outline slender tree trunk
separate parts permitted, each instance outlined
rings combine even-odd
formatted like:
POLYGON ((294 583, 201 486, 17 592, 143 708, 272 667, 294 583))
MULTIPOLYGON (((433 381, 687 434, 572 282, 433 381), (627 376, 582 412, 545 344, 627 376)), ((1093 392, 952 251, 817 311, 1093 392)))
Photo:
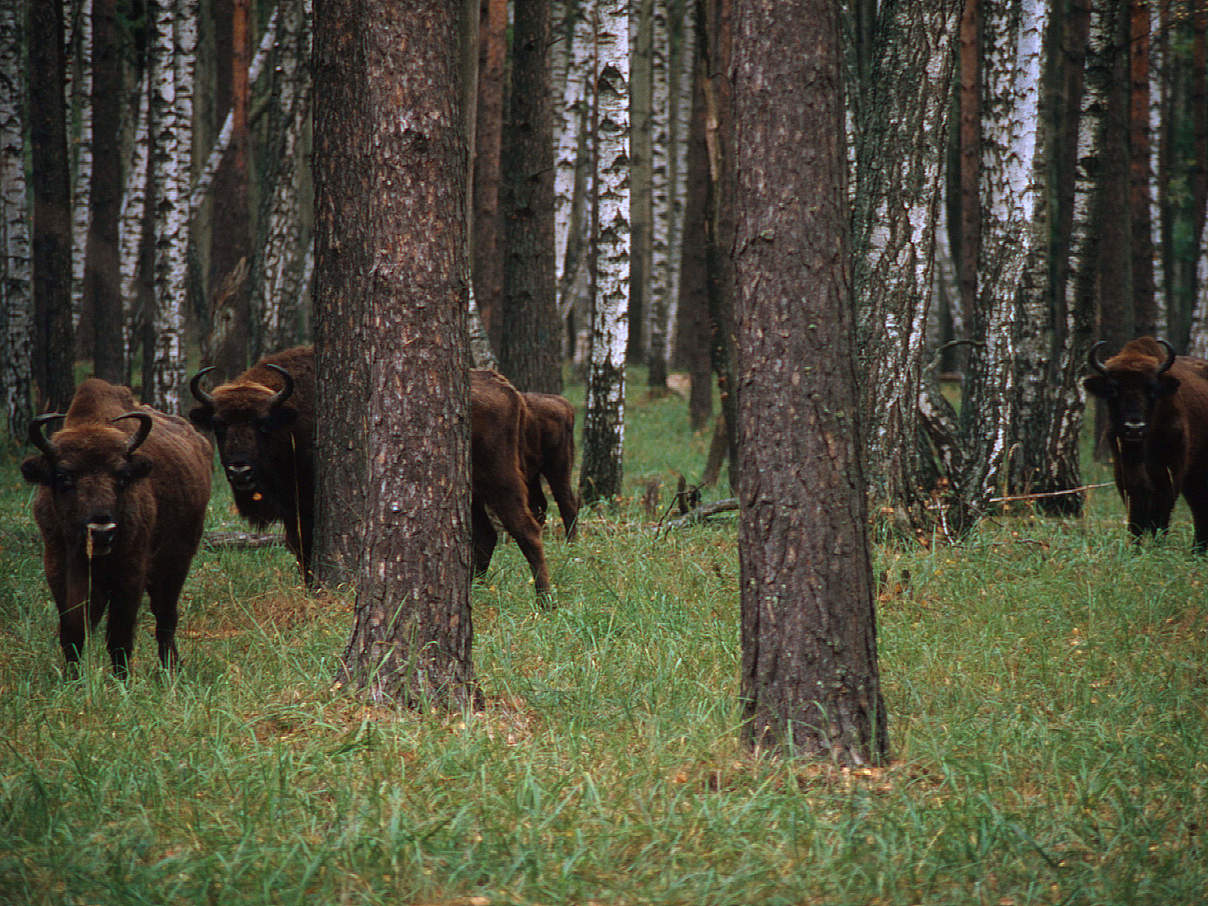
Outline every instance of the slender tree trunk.
MULTIPOLYGON (((668 76, 669 86, 668 117, 669 153, 667 159, 667 252, 664 264, 664 274, 660 279, 666 287, 655 322, 660 331, 664 348, 661 353, 668 368, 673 366, 676 333, 679 326, 680 282, 686 200, 685 190, 690 124, 695 77, 696 55, 695 0, 669 0, 669 33, 668 76)), ((652 335, 652 349, 656 339, 652 335)))
POLYGON ((652 156, 655 152, 655 119, 665 117, 665 107, 656 111, 653 90, 655 0, 634 0, 629 9, 629 32, 633 42, 631 82, 631 184, 632 198, 629 313, 630 319, 627 360, 636 364, 647 362, 649 329, 648 320, 651 305, 653 244, 656 240, 653 219, 654 164, 652 156))
POLYGON ((729 141, 732 110, 730 77, 732 0, 699 0, 697 8, 698 36, 702 57, 706 131, 705 139, 708 158, 709 180, 706 196, 706 258, 708 274, 708 305, 713 328, 712 365, 717 376, 721 409, 728 438, 729 483, 732 493, 739 487, 739 460, 737 455, 738 417, 735 392, 737 380, 734 359, 735 330, 733 307, 736 290, 730 252, 733 243, 734 227, 729 181, 731 166, 729 141))
POLYGON ((957 272, 962 311, 973 312, 977 305, 977 267, 981 238, 981 207, 979 181, 981 154, 981 98, 982 0, 966 0, 960 25, 959 67, 960 71, 959 98, 960 121, 959 130, 959 173, 958 182, 959 214, 954 233, 957 237, 957 272))
POLYGON ((95 120, 92 145, 91 218, 88 233, 84 276, 83 309, 91 314, 93 344, 91 352, 95 375, 113 383, 123 383, 126 373, 123 328, 124 319, 118 237, 122 187, 121 172, 122 168, 120 139, 122 83, 117 0, 93 0, 93 85, 92 108, 95 120))
POLYGON ((630 232, 629 149, 629 68, 626 3, 617 0, 603 0, 595 7, 596 63, 594 79, 596 115, 595 146, 594 289, 594 313, 586 398, 580 492, 585 502, 613 498, 621 492, 623 465, 625 361, 628 321, 630 232))
POLYGON ((31 396, 33 337, 33 312, 31 238, 30 220, 25 173, 26 67, 23 62, 25 22, 18 4, 0 5, 0 80, 9 86, 9 91, 0 92, 0 392, 7 431, 11 438, 24 442, 31 417, 31 396))
POLYGON ((126 317, 123 324, 123 341, 125 365, 125 383, 131 383, 136 355, 140 353, 142 329, 146 311, 142 303, 143 260, 147 213, 146 194, 148 186, 150 147, 148 74, 145 69, 138 86, 137 101, 137 118, 134 124, 132 140, 126 167, 119 226, 120 262, 122 281, 122 297, 126 306, 126 317))
POLYGON ((780 747, 850 765, 881 763, 888 758, 887 722, 879 684, 871 559, 859 448, 859 412, 850 298, 843 90, 838 9, 826 0, 783 0, 773 5, 738 1, 734 50, 734 194, 740 481, 740 566, 744 737, 753 747, 780 747))
MULTIPOLYGON (((360 532, 364 552, 354 573, 357 590, 355 626, 343 657, 342 679, 376 699, 414 706, 460 707, 474 702, 469 597, 469 415, 465 209, 467 163, 461 111, 459 35, 461 0, 417 0, 405 6, 386 0, 322 0, 316 7, 316 78, 327 89, 317 93, 318 309, 325 341, 333 328, 363 329, 364 349, 350 350, 365 361, 362 437, 350 444, 354 451, 373 450, 364 474, 374 493, 360 532), (364 259, 376 262, 371 270, 354 267, 364 259)), ((319 385, 348 381, 338 352, 320 344, 319 385)), ((320 466, 320 495, 348 503, 332 472, 320 466)))
POLYGON ((473 278, 474 297, 491 347, 499 350, 501 340, 504 275, 503 224, 500 203, 502 137, 503 131, 507 46, 507 0, 483 0, 481 22, 474 181, 473 278))
POLYGON ((1130 116, 1129 139, 1130 167, 1130 209, 1132 233, 1131 264, 1137 334, 1152 335, 1158 331, 1158 315, 1155 294, 1153 264, 1154 251, 1151 234, 1149 177, 1150 147, 1149 125, 1150 109, 1149 87, 1150 35, 1150 4, 1145 0, 1129 0, 1130 31, 1128 44, 1130 85, 1130 116))
POLYGON ((858 354, 864 389, 862 410, 866 415, 865 463, 873 511, 895 517, 895 523, 922 530, 931 528, 930 487, 923 477, 917 400, 922 388, 922 371, 929 355, 925 335, 935 278, 935 243, 944 183, 942 179, 961 0, 901 5, 883 20, 874 37, 867 80, 861 87, 857 139, 854 296, 860 301, 858 354))
POLYGON ((85 356, 91 353, 93 345, 91 311, 85 315, 84 300, 84 286, 90 210, 89 199, 93 168, 93 67, 94 63, 93 0, 70 0, 69 31, 67 36, 69 112, 69 152, 71 160, 72 238, 72 307, 77 353, 85 356))
POLYGON ((670 251, 671 210, 672 200, 670 189, 671 164, 674 154, 671 132, 670 83, 670 30, 668 0, 655 0, 652 20, 653 44, 651 58, 651 134, 652 138, 650 183, 651 187, 649 257, 646 267, 646 291, 642 320, 643 334, 641 347, 644 361, 648 364, 648 385, 652 390, 665 392, 667 388, 666 339, 669 313, 668 258, 670 251))
POLYGON ((33 282, 35 321, 34 352, 34 377, 43 406, 53 411, 65 411, 74 392, 74 345, 72 336, 71 279, 72 223, 64 90, 65 61, 62 0, 45 0, 32 5, 29 47, 30 132, 34 210, 33 217, 33 282))
POLYGON ((582 4, 568 1, 566 15, 561 28, 562 39, 570 43, 565 80, 552 86, 556 96, 555 209, 555 274, 557 285, 559 315, 562 319, 569 313, 575 301, 571 292, 582 257, 584 210, 590 184, 590 154, 587 141, 588 107, 586 89, 591 76, 593 45, 588 18, 582 4))
POLYGON ((516 0, 513 37, 512 88, 508 120, 504 132, 502 167, 504 178, 504 286, 500 360, 504 372, 521 391, 561 393, 561 338, 555 306, 553 192, 553 153, 547 49, 550 37, 549 0, 516 0))

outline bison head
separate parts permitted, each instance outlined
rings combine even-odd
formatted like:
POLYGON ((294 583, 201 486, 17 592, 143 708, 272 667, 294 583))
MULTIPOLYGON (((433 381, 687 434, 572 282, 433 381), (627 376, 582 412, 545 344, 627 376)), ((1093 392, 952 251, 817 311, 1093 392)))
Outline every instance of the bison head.
POLYGON ((138 506, 134 502, 136 484, 151 472, 152 460, 135 452, 148 436, 153 424, 151 416, 144 412, 129 412, 109 420, 137 419, 140 424, 133 435, 103 424, 67 427, 56 434, 53 441, 46 439, 43 428, 48 422, 65 417, 58 413, 37 417, 29 427, 29 442, 42 452, 24 459, 21 468, 24 480, 50 488, 54 509, 70 545, 83 544, 91 557, 109 555, 123 529, 136 530, 132 524, 138 520, 138 506))
POLYGON ((1179 387, 1179 379, 1168 373, 1175 360, 1175 351, 1167 341, 1144 338, 1131 342, 1104 364, 1097 355, 1105 341, 1098 341, 1089 351, 1088 362, 1095 374, 1084 379, 1083 384, 1088 392, 1104 400, 1108 405, 1112 435, 1125 444, 1144 441, 1152 422, 1155 408, 1160 401, 1173 395, 1179 387))
POLYGON ((208 367, 195 374, 190 383, 190 389, 200 404, 188 413, 192 422, 203 430, 213 432, 226 477, 234 490, 255 493, 268 478, 273 452, 267 448, 273 439, 292 426, 297 418, 297 410, 285 404, 294 391, 294 380, 285 369, 271 363, 263 366, 278 372, 285 383, 279 391, 262 384, 246 380, 220 386, 210 394, 202 388, 201 381, 214 367, 208 367))

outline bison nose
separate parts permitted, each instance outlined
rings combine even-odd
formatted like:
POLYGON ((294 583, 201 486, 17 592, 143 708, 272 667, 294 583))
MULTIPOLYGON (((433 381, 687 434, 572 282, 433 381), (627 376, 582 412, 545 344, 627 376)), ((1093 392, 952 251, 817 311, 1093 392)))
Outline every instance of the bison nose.
POLYGON ((232 485, 241 486, 246 486, 251 484, 253 471, 252 466, 246 463, 238 462, 226 465, 226 472, 228 479, 232 485))
POLYGON ((98 517, 88 523, 87 528, 89 545, 94 552, 105 553, 110 549, 115 539, 118 527, 109 517, 98 517))

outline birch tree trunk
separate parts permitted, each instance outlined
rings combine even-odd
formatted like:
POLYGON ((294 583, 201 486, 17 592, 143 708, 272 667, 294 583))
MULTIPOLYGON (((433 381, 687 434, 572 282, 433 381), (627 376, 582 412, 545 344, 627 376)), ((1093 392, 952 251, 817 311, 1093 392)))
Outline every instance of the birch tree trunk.
POLYGON ((132 141, 125 171, 119 226, 119 249, 122 295, 126 303, 126 315, 123 321, 123 345, 125 365, 125 383, 131 383, 133 365, 138 346, 141 342, 146 311, 139 302, 141 296, 144 227, 146 216, 146 192, 149 184, 150 140, 148 72, 144 72, 139 82, 137 101, 137 118, 134 124, 132 141))
POLYGON ((630 234, 629 137, 629 73, 627 4, 621 0, 600 0, 595 7, 595 62, 594 75, 596 120, 592 132, 595 137, 594 297, 591 353, 588 367, 580 492, 585 502, 613 498, 620 493, 623 471, 625 360, 628 320, 630 234))
POLYGON ((865 466, 873 512, 892 516, 897 524, 923 530, 932 521, 927 508, 932 488, 924 481, 919 439, 918 400, 927 350, 925 334, 935 279, 935 246, 944 182, 942 178, 961 0, 923 4, 898 4, 885 14, 872 39, 868 73, 858 105, 855 223, 854 287, 859 306, 857 347, 864 390, 861 410, 866 413, 865 466))
POLYGON ((74 0, 71 4, 71 32, 68 36, 70 85, 70 140, 72 187, 72 298, 73 326, 77 332, 77 353, 91 354, 91 324, 83 338, 78 333, 83 314, 84 280, 89 214, 89 193, 93 169, 92 145, 93 117, 93 61, 94 53, 92 0, 74 0))
POLYGON ((153 342, 149 363, 144 362, 144 401, 171 413, 179 410, 186 369, 183 332, 187 289, 188 195, 191 171, 192 83, 196 35, 197 0, 185 0, 174 7, 165 3, 157 4, 150 28, 151 77, 150 128, 154 145, 151 156, 156 241, 154 260, 155 299, 151 323, 153 342))
MULTIPOLYGON (((1017 454, 1013 432, 1021 393, 1015 371, 1019 339, 1019 298, 1040 292, 1041 287, 1021 283, 1034 277, 1037 268, 1028 266, 1033 256, 1044 255, 1047 238, 1037 227, 1046 217, 1039 125, 1042 47, 1050 11, 1043 0, 1016 0, 1009 4, 986 6, 984 18, 984 106, 982 116, 982 219, 977 304, 971 316, 971 338, 976 344, 971 351, 961 412, 961 431, 968 470, 961 480, 962 523, 985 511, 992 496, 1006 485, 1011 457, 1017 454)), ((1024 372, 1024 381, 1034 381, 1034 375, 1024 372)), ((1030 389, 1022 390, 1023 398, 1030 399, 1030 389)))
POLYGON ((1137 334, 1154 335, 1159 327, 1155 294, 1152 237, 1150 214, 1150 137, 1149 130, 1150 108, 1150 3, 1146 0, 1130 0, 1128 53, 1130 85, 1129 133, 1130 205, 1132 236, 1131 250, 1134 300, 1137 334))
POLYGON ((648 385, 654 390, 666 390, 667 365, 666 342, 669 301, 668 267, 672 206, 670 187, 670 167, 675 152, 671 144, 671 99, 670 37, 668 0, 655 0, 652 20, 653 42, 651 61, 651 122, 652 148, 650 173, 651 193, 650 205, 652 218, 647 279, 648 290, 644 309, 634 317, 644 314, 642 354, 648 365, 648 385))
POLYGON ((554 86, 559 92, 555 122, 556 151, 555 162, 555 274, 560 321, 565 318, 574 305, 576 277, 582 272, 583 252, 587 244, 584 228, 593 178, 590 151, 588 86, 592 77, 593 45, 591 21, 583 3, 568 4, 568 19, 563 29, 571 44, 567 73, 564 84, 554 86))
POLYGON ((679 324, 680 282, 686 200, 686 179, 695 64, 696 31, 695 24, 696 4, 691 0, 669 0, 669 34, 670 50, 668 56, 669 97, 668 108, 670 154, 667 163, 668 224, 667 229, 667 253, 665 265, 666 311, 660 319, 665 347, 663 353, 669 367, 683 367, 674 363, 675 333, 679 324))
POLYGON ((31 417, 31 397, 33 337, 32 257, 31 252, 30 216, 25 175, 25 127, 26 69, 22 61, 25 28, 20 4, 2 4, 0 8, 0 81, 9 86, 9 91, 0 92, 0 393, 9 437, 24 442, 31 417))
POLYGON ((634 363, 646 363, 648 349, 645 342, 648 337, 653 309, 651 294, 653 289, 652 268, 653 245, 658 239, 653 221, 654 163, 652 155, 663 152, 660 142, 665 142, 666 135, 656 135, 658 118, 665 117, 665 96, 661 110, 656 107, 659 102, 655 85, 655 20, 664 10, 656 11, 656 0, 636 0, 629 9, 629 33, 632 43, 631 70, 631 216, 630 297, 629 304, 630 324, 627 359, 634 363))

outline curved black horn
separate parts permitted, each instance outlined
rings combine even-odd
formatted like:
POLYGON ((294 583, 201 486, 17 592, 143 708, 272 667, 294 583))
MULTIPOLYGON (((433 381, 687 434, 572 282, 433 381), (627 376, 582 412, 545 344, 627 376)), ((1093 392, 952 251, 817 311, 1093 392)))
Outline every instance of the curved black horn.
POLYGON ((287 370, 273 363, 266 363, 265 367, 278 372, 282 377, 284 381, 284 385, 282 389, 270 399, 270 406, 275 407, 280 405, 286 401, 293 393, 295 386, 294 380, 287 370))
POLYGON ((200 402, 206 405, 213 406, 213 397, 201 388, 201 380, 209 373, 214 370, 216 366, 207 366, 196 373, 190 381, 190 389, 194 397, 200 402))
POLYGON ((127 455, 133 453, 146 439, 153 426, 153 419, 147 412, 131 411, 110 419, 110 423, 129 418, 139 419, 140 423, 139 427, 129 440, 126 450, 127 455))
POLYGON ((1159 367, 1157 374, 1160 375, 1168 370, 1174 363, 1176 356, 1175 350, 1171 344, 1164 339, 1158 339, 1157 342, 1164 346, 1167 350, 1168 354, 1167 358, 1164 364, 1159 367))
POLYGON ((44 434, 44 426, 48 423, 57 419, 65 418, 65 413, 48 413, 36 417, 30 422, 28 430, 28 442, 48 456, 54 456, 55 451, 44 434))
POLYGON ((1091 368, 1100 375, 1107 376, 1106 370, 1103 364, 1098 357, 1098 350, 1108 343, 1104 340, 1100 340, 1093 344, 1088 353, 1088 362, 1091 368))

